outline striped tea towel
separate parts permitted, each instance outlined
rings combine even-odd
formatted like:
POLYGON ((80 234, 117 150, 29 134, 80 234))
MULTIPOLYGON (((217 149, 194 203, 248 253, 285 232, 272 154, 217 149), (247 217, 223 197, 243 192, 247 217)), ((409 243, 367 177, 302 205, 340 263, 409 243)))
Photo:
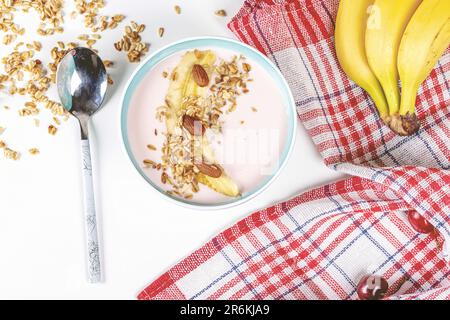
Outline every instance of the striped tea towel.
POLYGON ((309 191, 288 201, 254 213, 220 234, 158 278, 139 294, 138 299, 357 299, 357 284, 365 274, 377 274, 389 282, 389 299, 450 299, 450 272, 445 245, 450 236, 450 49, 445 54, 419 91, 417 112, 422 124, 421 132, 411 137, 399 137, 381 123, 373 104, 364 91, 348 79, 339 66, 335 54, 333 33, 339 0, 247 0, 228 26, 240 40, 253 46, 268 56, 284 74, 294 94, 299 117, 322 155, 326 164, 335 169, 350 174, 352 178, 309 191), (437 231, 429 235, 417 233, 408 222, 407 214, 414 209, 434 225, 437 231))

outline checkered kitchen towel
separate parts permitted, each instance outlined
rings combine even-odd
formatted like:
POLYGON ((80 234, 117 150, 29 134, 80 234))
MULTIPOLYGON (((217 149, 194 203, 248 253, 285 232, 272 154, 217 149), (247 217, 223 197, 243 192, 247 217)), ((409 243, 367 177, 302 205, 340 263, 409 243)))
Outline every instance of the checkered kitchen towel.
POLYGON ((268 56, 282 71, 293 91, 300 119, 310 134, 328 166, 352 175, 352 178, 313 190, 288 201, 255 213, 220 234, 160 277, 139 294, 139 299, 355 299, 357 282, 366 274, 376 274, 384 277, 389 283, 389 295, 395 299, 450 299, 450 272, 445 239, 450 239, 450 52, 449 49, 420 90, 417 110, 423 125, 418 135, 406 138, 397 136, 381 123, 372 102, 364 91, 349 80, 341 70, 336 59, 333 36, 338 0, 248 0, 229 26, 239 39, 255 47, 268 56), (428 219, 440 232, 428 235, 416 233, 405 216, 414 209, 428 219))

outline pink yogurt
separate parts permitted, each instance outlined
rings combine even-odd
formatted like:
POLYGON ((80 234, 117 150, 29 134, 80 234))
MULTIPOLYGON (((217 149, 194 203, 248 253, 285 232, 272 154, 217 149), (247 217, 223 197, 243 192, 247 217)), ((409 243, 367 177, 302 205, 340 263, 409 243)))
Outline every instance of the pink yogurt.
MULTIPOLYGON (((234 112, 223 115, 223 134, 216 134, 208 130, 207 135, 210 139, 214 151, 219 162, 229 176, 235 180, 239 187, 243 196, 256 191, 275 173, 278 167, 282 152, 288 143, 287 138, 288 119, 282 96, 277 85, 261 66, 247 57, 247 62, 251 64, 252 68, 250 75, 254 81, 249 83, 250 92, 238 97, 238 107, 234 112)), ((128 118, 128 135, 131 149, 137 161, 141 163, 145 159, 150 159, 159 163, 161 158, 160 150, 165 140, 165 124, 155 118, 157 108, 163 104, 170 80, 162 78, 163 71, 171 71, 179 62, 184 52, 180 52, 167 58, 149 71, 137 88, 131 100, 128 118), (149 143, 157 147, 158 151, 151 151, 146 148, 149 143), (158 135, 154 134, 156 128, 158 135)), ((234 200, 211 190, 207 186, 200 185, 200 190, 191 201, 194 204, 221 204, 234 200)), ((151 169, 144 169, 146 175, 162 190, 168 190, 168 186, 162 184, 160 180, 161 172, 151 169)), ((212 47, 218 58, 229 60, 237 53, 225 49, 212 47)))

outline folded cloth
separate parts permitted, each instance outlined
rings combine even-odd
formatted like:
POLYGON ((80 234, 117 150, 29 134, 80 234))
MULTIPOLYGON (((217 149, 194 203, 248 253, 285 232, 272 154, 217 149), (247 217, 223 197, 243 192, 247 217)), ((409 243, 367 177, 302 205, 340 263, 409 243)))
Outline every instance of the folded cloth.
POLYGON ((339 0, 247 0, 228 26, 240 40, 253 46, 268 56, 284 74, 293 92, 300 120, 309 133, 328 166, 354 177, 310 191, 288 201, 254 213, 222 233, 166 272, 139 294, 138 299, 357 299, 357 284, 366 274, 377 274, 389 282, 389 299, 450 299, 450 270, 445 246, 450 235, 450 49, 446 52, 419 91, 417 113, 422 125, 420 132, 412 137, 399 137, 382 124, 372 102, 364 91, 348 79, 339 66, 335 53, 333 33, 339 0), (433 224, 437 231, 427 235, 416 232, 408 222, 407 213, 417 211, 433 224))

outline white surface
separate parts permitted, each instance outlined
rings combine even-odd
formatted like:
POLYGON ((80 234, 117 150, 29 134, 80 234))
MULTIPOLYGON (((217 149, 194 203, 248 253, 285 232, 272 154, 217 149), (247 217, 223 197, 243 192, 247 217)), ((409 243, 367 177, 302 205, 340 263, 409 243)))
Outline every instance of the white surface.
MULTIPOLYGON (((64 124, 54 138, 45 132, 50 120, 45 110, 41 115, 41 128, 33 128, 32 119, 19 118, 14 107, 18 108, 21 102, 0 94, 0 108, 5 104, 13 107, 8 113, 0 109, 0 125, 8 128, 1 138, 7 141, 11 147, 21 150, 24 157, 18 162, 7 161, 0 155, 0 298, 113 299, 133 299, 142 288, 173 264, 200 246, 217 233, 257 209, 288 198, 311 188, 343 177, 324 166, 321 159, 301 124, 294 153, 278 179, 262 194, 248 203, 232 209, 210 212, 197 212, 174 205, 155 194, 133 168, 122 151, 119 126, 120 96, 126 81, 137 65, 126 63, 124 54, 113 51, 112 43, 118 39, 123 27, 107 32, 97 45, 102 58, 114 60, 117 64, 111 72, 115 82, 104 107, 93 122, 95 136, 92 141, 97 210, 103 236, 105 284, 89 285, 85 279, 84 240, 78 125, 73 121, 64 124), (26 150, 36 146, 42 151, 38 157, 31 157, 26 150)), ((181 1, 155 0, 151 1, 128 0, 124 6, 120 0, 109 0, 104 14, 125 13, 126 17, 148 25, 143 38, 152 44, 151 50, 176 40, 190 36, 213 35, 234 37, 225 25, 242 4, 241 0, 197 0, 181 1), (223 7, 230 15, 226 18, 216 17, 213 12, 223 7), (163 40, 156 37, 156 29, 164 25, 166 32, 163 40), (182 16, 174 15, 173 6, 178 3, 182 8, 182 16)), ((66 28, 66 33, 42 40, 47 51, 58 40, 71 41, 84 32, 82 25, 71 23, 78 28, 66 28)), ((29 17, 19 22, 28 30, 22 41, 32 40, 38 21, 29 17)), ((46 56, 41 54, 43 62, 49 62, 46 56)), ((68 16, 66 22, 72 22, 68 16)))

